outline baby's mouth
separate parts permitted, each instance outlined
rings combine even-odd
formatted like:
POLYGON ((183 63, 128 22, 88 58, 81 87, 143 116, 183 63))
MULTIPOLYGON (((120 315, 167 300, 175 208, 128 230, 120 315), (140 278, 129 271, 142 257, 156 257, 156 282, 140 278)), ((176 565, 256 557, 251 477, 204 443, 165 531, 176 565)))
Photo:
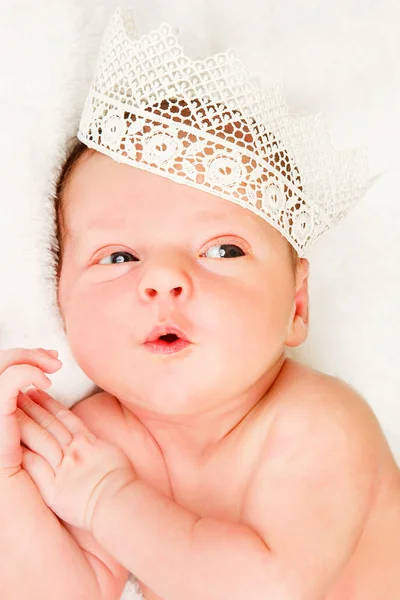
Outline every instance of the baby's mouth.
POLYGON ((168 343, 172 343, 179 339, 181 339, 175 334, 172 333, 170 334, 163 335, 159 337, 159 340, 162 340, 168 343))
POLYGON ((155 327, 150 334, 144 343, 145 348, 154 354, 170 354, 178 352, 189 346, 192 343, 188 341, 184 332, 174 326, 166 326, 164 327, 155 327))

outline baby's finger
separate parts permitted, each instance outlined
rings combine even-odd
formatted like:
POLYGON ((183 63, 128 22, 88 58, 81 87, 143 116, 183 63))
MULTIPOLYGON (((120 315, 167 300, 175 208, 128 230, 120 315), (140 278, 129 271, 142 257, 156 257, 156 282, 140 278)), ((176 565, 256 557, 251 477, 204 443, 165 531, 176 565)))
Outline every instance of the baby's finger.
POLYGON ((8 416, 14 412, 16 405, 16 400, 21 389, 33 384, 35 386, 41 388, 46 388, 52 386, 52 381, 43 373, 41 369, 30 365, 15 365, 10 367, 1 375, 0 384, 0 415, 8 416))
POLYGON ((44 460, 55 470, 59 467, 63 459, 64 455, 60 445, 52 435, 28 416, 18 407, 15 412, 19 426, 21 441, 25 447, 29 449, 44 460))
POLYGON ((89 433, 88 429, 81 419, 75 415, 67 408, 62 404, 57 401, 48 394, 42 390, 28 390, 27 395, 62 422, 65 427, 73 434, 82 434, 89 433))
POLYGON ((49 464, 47 463, 45 459, 26 448, 22 447, 22 461, 21 463, 22 467, 29 475, 38 488, 45 502, 49 502, 49 498, 44 496, 46 489, 47 491, 52 490, 54 485, 55 475, 53 470, 49 464))
POLYGON ((54 350, 48 350, 41 348, 13 348, 0 351, 0 375, 8 368, 14 365, 23 364, 30 364, 33 366, 39 367, 49 373, 54 371, 52 365, 60 363, 62 361, 58 361, 58 352, 54 350), (45 367, 50 366, 50 371, 45 367))
POLYGON ((34 349, 17 348, 13 349, 0 351, 0 469, 9 476, 20 469, 21 455, 19 427, 15 415, 17 400, 20 390, 31 385, 41 388, 48 388, 52 382, 44 373, 53 373, 60 368, 62 362, 55 360, 54 352, 41 349, 34 349))
POLYGON ((50 413, 43 407, 36 402, 27 394, 21 392, 17 399, 17 405, 22 411, 39 425, 48 431, 60 445, 67 445, 71 443, 73 437, 71 433, 60 420, 50 413))
POLYGON ((12 415, 0 416, 0 470, 5 473, 11 476, 16 472, 18 472, 21 460, 20 435, 17 422, 13 413, 12 415))

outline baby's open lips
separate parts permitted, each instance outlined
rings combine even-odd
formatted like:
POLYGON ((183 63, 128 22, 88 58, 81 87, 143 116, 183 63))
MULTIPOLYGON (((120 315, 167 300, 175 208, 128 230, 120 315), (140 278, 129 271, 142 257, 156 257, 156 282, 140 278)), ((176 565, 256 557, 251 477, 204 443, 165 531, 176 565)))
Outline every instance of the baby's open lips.
POLYGON ((176 334, 171 333, 164 335, 163 335, 158 338, 169 343, 172 343, 178 339, 181 339, 176 334))
POLYGON ((176 326, 158 326, 153 329, 149 335, 145 340, 144 343, 153 343, 159 341, 167 342, 172 344, 173 343, 180 339, 181 340, 189 342, 185 333, 176 326))

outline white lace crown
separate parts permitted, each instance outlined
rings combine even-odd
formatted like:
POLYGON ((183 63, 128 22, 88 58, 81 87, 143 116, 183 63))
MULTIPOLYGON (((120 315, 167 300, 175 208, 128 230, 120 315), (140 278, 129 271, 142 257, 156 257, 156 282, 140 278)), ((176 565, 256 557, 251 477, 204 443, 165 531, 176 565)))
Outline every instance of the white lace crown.
POLYGON ((147 35, 136 36, 131 10, 123 12, 119 7, 105 30, 89 94, 86 99, 77 136, 84 144, 116 160, 160 175, 180 183, 204 190, 238 204, 262 217, 283 235, 301 256, 326 231, 343 218, 370 186, 366 154, 360 148, 339 152, 331 145, 326 126, 321 115, 300 117, 289 114, 281 83, 264 90, 248 73, 234 48, 201 60, 192 60, 185 55, 170 25, 164 24, 147 35))

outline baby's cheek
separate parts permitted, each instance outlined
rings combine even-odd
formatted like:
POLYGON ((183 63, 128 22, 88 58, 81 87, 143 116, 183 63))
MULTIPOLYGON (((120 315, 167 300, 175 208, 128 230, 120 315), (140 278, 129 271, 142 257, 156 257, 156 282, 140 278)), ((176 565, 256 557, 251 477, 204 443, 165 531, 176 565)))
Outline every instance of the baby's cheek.
POLYGON ((79 294, 70 297, 69 301, 65 306, 65 312, 64 316, 66 331, 68 342, 75 359, 83 370, 87 372, 86 365, 88 365, 93 361, 97 361, 99 355, 107 340, 109 324, 99 314, 101 311, 100 302, 87 295, 79 294))
POLYGON ((248 296, 244 299, 240 309, 240 320, 236 314, 236 323, 235 328, 239 336, 242 340, 246 340, 246 351, 250 354, 252 354, 254 359, 261 353, 266 359, 269 355, 272 358, 283 349, 281 348, 287 329, 287 302, 273 294, 262 294, 259 290, 257 295, 252 297, 248 296))

